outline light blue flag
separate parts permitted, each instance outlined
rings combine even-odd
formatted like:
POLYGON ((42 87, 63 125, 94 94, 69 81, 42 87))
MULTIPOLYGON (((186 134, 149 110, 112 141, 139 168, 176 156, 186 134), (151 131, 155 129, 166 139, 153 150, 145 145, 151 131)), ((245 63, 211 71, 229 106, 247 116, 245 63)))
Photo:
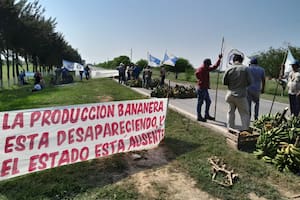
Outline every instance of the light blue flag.
POLYGON ((150 54, 149 55, 149 66, 151 66, 155 67, 160 66, 161 60, 155 57, 150 54))
POLYGON ((176 56, 172 55, 168 55, 167 53, 167 51, 164 56, 163 64, 170 65, 171 66, 175 66, 176 62, 178 59, 176 56))

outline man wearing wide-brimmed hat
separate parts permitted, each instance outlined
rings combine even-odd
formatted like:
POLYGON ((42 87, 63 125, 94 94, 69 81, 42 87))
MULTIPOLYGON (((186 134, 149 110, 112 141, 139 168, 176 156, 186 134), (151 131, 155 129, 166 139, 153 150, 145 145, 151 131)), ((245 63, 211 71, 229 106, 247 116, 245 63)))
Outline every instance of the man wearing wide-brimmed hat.
POLYGON ((240 115, 242 124, 241 131, 249 130, 250 121, 250 117, 249 106, 247 98, 247 87, 249 87, 253 81, 251 73, 247 66, 242 64, 244 59, 243 55, 235 54, 233 57, 233 65, 226 70, 224 74, 223 80, 223 84, 228 86, 228 90, 225 99, 229 106, 229 109, 227 115, 227 127, 230 129, 235 129, 235 112, 237 108, 240 115))

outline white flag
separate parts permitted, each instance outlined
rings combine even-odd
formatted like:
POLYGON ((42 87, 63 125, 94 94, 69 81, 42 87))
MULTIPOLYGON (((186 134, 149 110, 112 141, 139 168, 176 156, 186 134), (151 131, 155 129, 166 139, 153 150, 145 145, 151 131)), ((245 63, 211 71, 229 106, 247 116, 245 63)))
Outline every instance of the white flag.
POLYGON ((288 74, 292 69, 292 66, 290 65, 294 60, 295 62, 295 59, 292 54, 289 48, 288 51, 288 52, 286 60, 284 65, 285 67, 284 74, 288 74))
POLYGON ((222 63, 219 69, 220 71, 224 71, 233 64, 233 58, 234 54, 239 54, 243 56, 244 57, 243 64, 243 65, 248 66, 249 66, 250 62, 250 58, 248 57, 241 51, 228 45, 227 44, 226 46, 224 41, 224 46, 222 54, 223 54, 223 58, 222 63))

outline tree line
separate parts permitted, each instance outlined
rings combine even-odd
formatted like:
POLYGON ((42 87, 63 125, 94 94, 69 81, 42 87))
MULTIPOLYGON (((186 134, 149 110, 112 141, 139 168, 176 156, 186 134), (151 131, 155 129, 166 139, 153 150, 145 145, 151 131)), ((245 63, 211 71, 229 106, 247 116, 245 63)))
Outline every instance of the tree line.
MULTIPOLYGON (((38 0, 31 2, 27 0, 0 0, 0 54, 3 56, 0 56, 0 88, 3 88, 4 71, 3 68, 5 62, 7 67, 6 74, 8 85, 11 78, 16 81, 24 64, 21 63, 19 57, 24 58, 26 71, 29 71, 29 63, 33 64, 33 71, 49 71, 53 69, 53 66, 61 66, 63 59, 84 64, 77 50, 73 48, 64 38, 63 34, 55 31, 56 25, 56 19, 51 17, 47 19, 44 15, 45 9, 39 4, 38 0)), ((261 66, 265 68, 266 75, 272 78, 277 78, 281 70, 280 66, 282 65, 286 55, 287 48, 281 48, 275 49, 271 47, 269 50, 252 55, 257 57, 261 66)), ((179 58, 174 66, 165 66, 168 71, 173 71, 178 73, 185 72, 191 73, 194 69, 187 59, 179 58)), ((108 61, 97 65, 106 68, 116 68, 121 62, 128 66, 131 62, 128 56, 120 56, 108 61)), ((300 58, 300 48, 289 45, 289 48, 295 58, 300 58)), ((136 64, 141 67, 148 66, 147 60, 141 59, 136 64)))
POLYGON ((64 38, 63 34, 55 31, 56 25, 56 19, 51 17, 47 19, 44 15, 45 9, 40 5, 38 1, 30 2, 26 0, 1 0, 0 3, 0 81, 0 87, 3 88, 3 72, 4 62, 6 62, 7 70, 6 69, 7 75, 8 85, 10 85, 9 80, 13 77, 14 82, 17 80, 23 65, 20 61, 20 56, 25 59, 26 71, 29 71, 29 63, 32 63, 33 67, 33 71, 49 71, 53 69, 53 66, 61 66, 63 58, 74 62, 82 63, 81 57, 77 50, 73 48, 64 38))
MULTIPOLYGON (((250 56, 250 58, 255 57, 259 60, 259 65, 265 69, 266 75, 271 78, 278 78, 283 69, 280 67, 284 64, 287 54, 287 50, 290 50, 294 58, 299 60, 300 56, 300 48, 290 45, 286 48, 281 47, 276 49, 271 47, 267 50, 256 53, 250 56)), ((198 66, 192 66, 189 61, 183 58, 179 58, 176 63, 175 66, 171 66, 165 65, 166 69, 173 72, 181 73, 185 72, 185 73, 189 74, 193 73, 194 69, 198 67, 198 66)), ((114 69, 121 63, 129 66, 131 62, 129 57, 124 55, 115 58, 109 61, 97 64, 97 66, 108 69, 114 69)), ((136 62, 136 65, 140 67, 144 67, 148 65, 148 61, 144 59, 140 59, 140 60, 136 62)))
MULTIPOLYGON (((116 69, 117 65, 118 67, 120 63, 122 63, 126 66, 129 66, 131 63, 130 58, 127 56, 123 55, 118 57, 117 57, 112 60, 107 61, 102 63, 97 64, 98 67, 101 67, 107 69, 116 69)), ((176 62, 175 66, 164 65, 164 66, 168 71, 181 73, 184 72, 193 70, 193 66, 191 65, 187 59, 182 58, 178 58, 177 62, 176 62)), ((135 64, 139 67, 143 68, 147 66, 148 66, 148 61, 145 59, 139 59, 135 64)))
POLYGON ((281 75, 283 75, 283 68, 281 67, 284 63, 287 56, 287 50, 289 49, 291 52, 294 58, 299 60, 300 56, 300 48, 290 45, 289 44, 287 48, 278 48, 276 49, 272 47, 270 47, 267 51, 261 52, 255 55, 258 59, 259 65, 263 67, 265 69, 266 75, 267 76, 271 78, 277 78, 281 75))

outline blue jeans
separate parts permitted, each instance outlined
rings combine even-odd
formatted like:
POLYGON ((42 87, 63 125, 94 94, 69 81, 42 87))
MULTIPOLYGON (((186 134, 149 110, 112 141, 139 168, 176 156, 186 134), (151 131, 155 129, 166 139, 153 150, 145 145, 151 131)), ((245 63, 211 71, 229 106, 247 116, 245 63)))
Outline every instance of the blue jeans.
POLYGON ((290 108, 291 114, 295 116, 298 116, 300 108, 299 103, 300 103, 299 99, 300 98, 296 95, 289 94, 289 98, 290 108))
POLYGON ((201 112, 201 108, 204 102, 204 100, 206 105, 205 108, 205 116, 209 116, 209 109, 211 104, 211 100, 208 92, 208 89, 202 89, 198 88, 197 91, 197 96, 198 100, 197 105, 197 113, 198 119, 201 115, 202 117, 201 112))
POLYGON ((253 101, 254 103, 254 119, 257 120, 258 118, 259 110, 260 96, 260 92, 259 92, 248 90, 248 95, 247 97, 249 105, 250 116, 251 118, 251 112, 252 108, 251 107, 253 101))

